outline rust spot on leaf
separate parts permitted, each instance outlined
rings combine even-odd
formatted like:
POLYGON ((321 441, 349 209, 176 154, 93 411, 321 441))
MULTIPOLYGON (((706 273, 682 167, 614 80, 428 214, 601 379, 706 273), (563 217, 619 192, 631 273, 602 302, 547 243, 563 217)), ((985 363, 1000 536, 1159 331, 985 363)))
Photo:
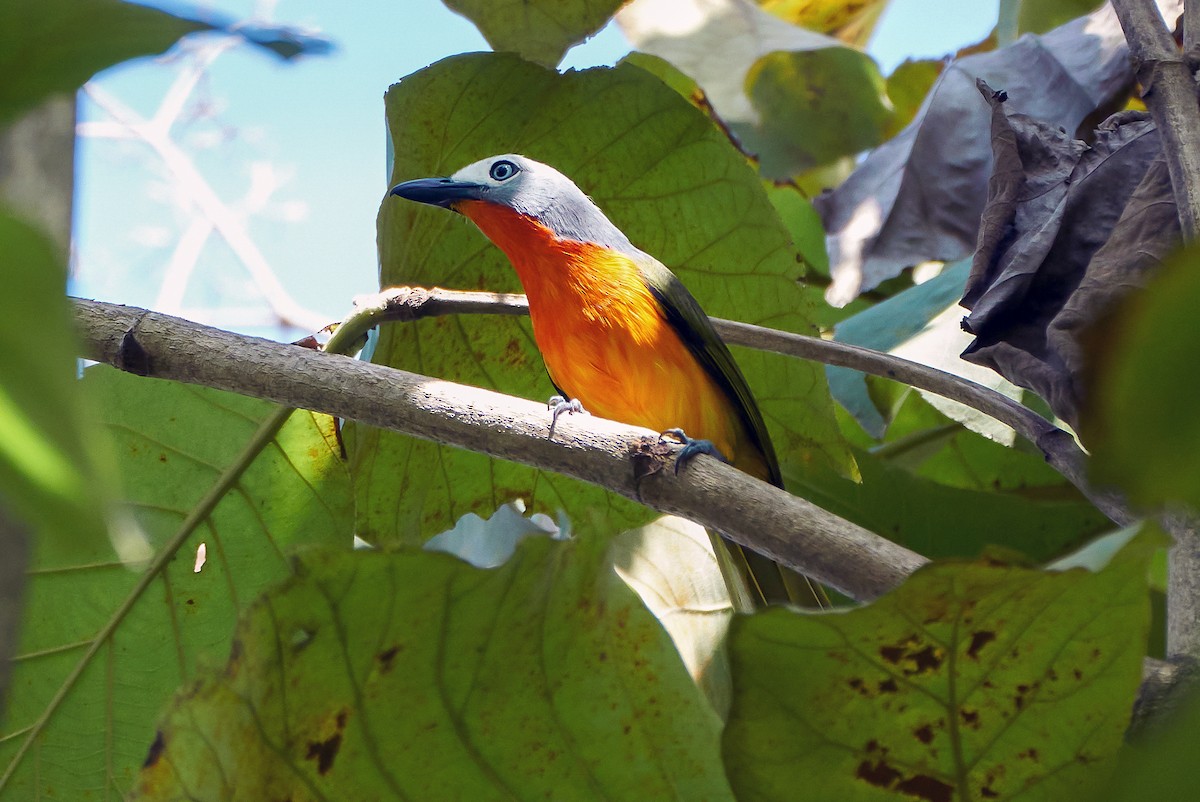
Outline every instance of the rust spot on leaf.
POLYGON ((939 669, 944 660, 944 651, 929 644, 917 650, 920 642, 915 636, 910 636, 904 640, 894 645, 882 646, 879 651, 882 659, 901 668, 906 676, 930 673, 939 669))
POLYGON ((964 725, 973 729, 979 729, 980 725, 979 718, 979 714, 977 710, 971 710, 963 707, 959 712, 962 721, 964 725))
POLYGON ((874 763, 863 761, 857 768, 856 777, 873 785, 886 789, 891 787, 903 775, 899 772, 881 760, 874 763))
POLYGON ((331 769, 340 747, 342 736, 341 732, 337 732, 329 738, 323 741, 313 741, 308 743, 307 759, 316 759, 318 774, 325 775, 331 769))
POLYGON ((932 742, 934 735, 934 733, 931 725, 928 723, 916 729, 913 734, 921 743, 928 744, 932 742))
POLYGON ((1030 748, 1017 754, 1018 759, 1026 759, 1035 762, 1040 762, 1040 757, 1037 748, 1030 748))
POLYGON ((893 678, 889 678, 879 683, 879 693, 896 693, 898 690, 898 685, 893 678))
POLYGON ((376 656, 381 672, 386 673, 391 670, 395 658, 402 647, 398 644, 381 652, 376 656))
POLYGON ((161 730, 158 730, 154 740, 149 748, 147 756, 142 764, 142 768, 144 769, 153 767, 159 760, 165 750, 165 739, 161 730))
POLYGON ((984 630, 973 632, 970 645, 967 651, 968 656, 973 659, 978 659, 978 656, 983 647, 996 639, 995 633, 990 631, 984 630))
POLYGON ((896 789, 904 793, 931 802, 951 802, 953 795, 953 787, 949 784, 928 775, 917 775, 898 784, 896 789))

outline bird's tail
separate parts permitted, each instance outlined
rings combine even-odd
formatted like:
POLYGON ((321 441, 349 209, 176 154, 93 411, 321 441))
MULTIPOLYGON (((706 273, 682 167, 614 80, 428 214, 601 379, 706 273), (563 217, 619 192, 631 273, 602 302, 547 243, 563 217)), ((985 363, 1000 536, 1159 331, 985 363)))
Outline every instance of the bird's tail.
POLYGON ((736 611, 745 613, 772 604, 791 604, 807 608, 826 609, 831 607, 830 600, 822 587, 808 577, 785 568, 769 558, 749 550, 709 529, 714 552, 736 611))

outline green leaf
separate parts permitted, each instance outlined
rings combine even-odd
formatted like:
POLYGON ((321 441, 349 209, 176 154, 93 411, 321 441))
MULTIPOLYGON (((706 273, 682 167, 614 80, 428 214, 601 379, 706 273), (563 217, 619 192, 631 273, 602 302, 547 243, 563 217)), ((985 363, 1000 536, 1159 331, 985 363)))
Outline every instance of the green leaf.
POLYGON ((622 9, 617 18, 625 34, 636 48, 665 60, 697 82, 720 116, 752 155, 759 159, 764 176, 785 180, 808 168, 827 163, 880 142, 891 113, 884 96, 883 81, 870 58, 832 38, 790 24, 742 0, 707 0, 682 12, 675 0, 641 0, 622 9))
POLYGON ((1081 800, 1107 780, 1106 765, 1118 751, 1140 681, 1149 616, 1146 576, 1149 559, 1163 537, 1144 532, 1127 545, 1103 571, 1050 572, 984 563, 931 565, 915 574, 902 587, 869 606, 838 615, 806 615, 782 608, 735 620, 729 637, 735 700, 723 740, 726 764, 736 794, 743 800, 992 800, 1081 800))
POLYGON ((932 59, 920 60, 907 59, 897 67, 888 77, 886 81, 887 94, 894 111, 885 137, 889 138, 897 134, 912 121, 945 66, 945 61, 932 59))
POLYGON ((988 546, 999 546, 1039 561, 1056 557, 1087 539, 1111 529, 1111 522, 1077 494, 1073 497, 1054 489, 1043 494, 1002 493, 948 486, 911 473, 865 452, 855 452, 862 479, 857 483, 833 475, 809 476, 798 492, 825 509, 931 558, 978 557, 988 546))
POLYGON ((7 123, 51 94, 74 91, 95 73, 128 59, 165 52, 184 35, 198 31, 225 30, 284 58, 328 52, 329 41, 279 27, 258 27, 226 21, 219 24, 174 15, 158 9, 117 0, 40 0, 32 2, 15 1, 0 7, 0 73, 6 77, 0 84, 0 125, 7 123))
POLYGON ((1019 33, 1044 33, 1071 20, 1090 13, 1104 3, 1094 0, 1004 0, 1004 2, 1015 2, 1020 6, 1017 16, 1019 33))
POLYGON ((888 131, 893 129, 893 112, 886 98, 885 83, 874 61, 864 53, 848 48, 837 47, 793 52, 782 51, 768 54, 755 62, 746 74, 745 91, 759 117, 757 125, 738 132, 744 137, 747 148, 758 155, 765 175, 775 176, 795 174, 868 149, 883 142, 888 131))
MULTIPOLYGON (((0 736, 0 800, 103 798, 133 783, 158 711, 178 685, 225 656, 238 612, 268 584, 290 574, 287 551, 303 544, 350 545, 352 495, 329 417, 300 412, 291 419, 160 573, 123 563, 108 542, 81 541, 52 547, 45 539, 37 541, 28 588, 20 653, 15 662, 6 728, 0 736), (201 542, 207 558, 200 572, 194 571, 201 542)), ((144 379, 99 366, 88 369, 82 387, 101 403, 116 453, 131 519, 125 528, 158 553, 275 406, 268 403, 179 384, 144 379)))
POLYGON ((472 21, 495 50, 514 52, 533 62, 554 68, 570 47, 587 39, 605 25, 625 0, 444 0, 446 6, 472 21))
POLYGON ((1086 395, 1089 400, 1083 414, 1082 435, 1094 454, 1093 467, 1098 484, 1120 484, 1137 503, 1149 505, 1177 501, 1200 507, 1200 416, 1196 416, 1195 403, 1200 396, 1200 375, 1192 368, 1200 358, 1200 334, 1195 327, 1195 310, 1200 302, 1200 250, 1190 248, 1169 259, 1151 283, 1125 303, 1122 312, 1094 327, 1090 360, 1096 373, 1086 395))
MULTIPOLYGON (((794 247, 753 171, 710 120, 649 73, 630 65, 560 75, 506 54, 476 54, 449 58, 409 77, 389 91, 386 101, 391 138, 397 144, 391 182, 449 173, 485 156, 516 151, 553 165, 575 180, 634 242, 675 271, 710 314, 757 322, 793 331, 809 331, 812 306, 800 287, 794 247)), ((562 477, 362 427, 347 426, 347 438, 359 487, 359 533, 377 539, 424 538, 446 528, 467 511, 485 515, 510 498, 525 498, 531 510, 552 513, 564 508, 572 520, 615 531, 644 523, 650 514, 635 505, 562 477)), ((390 326, 382 332, 375 360, 414 371, 540 400, 554 394, 525 318, 462 316, 390 326)), ((379 215, 382 285, 418 284, 517 292, 521 288, 506 258, 468 222, 444 210, 387 198, 379 215)), ((837 430, 820 367, 772 355, 736 354, 758 398, 783 464, 849 470, 850 458, 837 430)))
POLYGON ((99 544, 106 541, 104 520, 109 500, 105 483, 95 467, 101 459, 87 429, 88 407, 75 379, 77 345, 70 311, 65 295, 66 261, 44 234, 0 208, 0 252, 4 259, 5 289, 0 294, 0 370, 0 490, 11 509, 35 527, 39 539, 47 539, 47 547, 68 547, 78 543, 99 544))
POLYGON ((255 604, 239 625, 230 662, 181 695, 161 726, 144 769, 137 799, 230 802, 274 799, 559 800, 732 799, 718 759, 719 721, 701 699, 664 631, 607 564, 605 540, 590 533, 565 543, 537 537, 525 539, 508 565, 482 571, 443 554, 425 552, 314 554, 302 558, 296 576, 255 604))
POLYGON ((178 17, 160 10, 114 0, 43 0, 37 3, 25 2, 8 3, 0 14, 0 73, 7 77, 0 85, 0 124, 13 119, 48 95, 75 90, 100 70, 130 58, 164 52, 185 34, 212 28, 207 24, 178 17))

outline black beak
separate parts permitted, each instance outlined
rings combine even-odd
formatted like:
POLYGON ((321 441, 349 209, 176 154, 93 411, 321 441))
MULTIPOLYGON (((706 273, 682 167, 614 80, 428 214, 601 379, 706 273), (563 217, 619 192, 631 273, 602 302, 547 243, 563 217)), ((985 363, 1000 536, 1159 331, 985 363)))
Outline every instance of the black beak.
POLYGON ((450 178, 427 178, 404 182, 393 187, 389 193, 409 200, 448 208, 455 202, 480 198, 485 186, 468 182, 456 181, 450 178))

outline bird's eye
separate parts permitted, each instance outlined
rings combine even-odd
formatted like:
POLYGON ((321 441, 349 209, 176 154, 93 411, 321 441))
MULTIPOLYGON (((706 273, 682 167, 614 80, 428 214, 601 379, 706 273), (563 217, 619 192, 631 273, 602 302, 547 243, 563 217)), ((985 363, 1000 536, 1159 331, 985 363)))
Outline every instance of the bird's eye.
POLYGON ((503 181, 512 177, 518 173, 520 168, 511 161, 501 160, 494 163, 490 169, 489 174, 492 179, 498 181, 503 181))

